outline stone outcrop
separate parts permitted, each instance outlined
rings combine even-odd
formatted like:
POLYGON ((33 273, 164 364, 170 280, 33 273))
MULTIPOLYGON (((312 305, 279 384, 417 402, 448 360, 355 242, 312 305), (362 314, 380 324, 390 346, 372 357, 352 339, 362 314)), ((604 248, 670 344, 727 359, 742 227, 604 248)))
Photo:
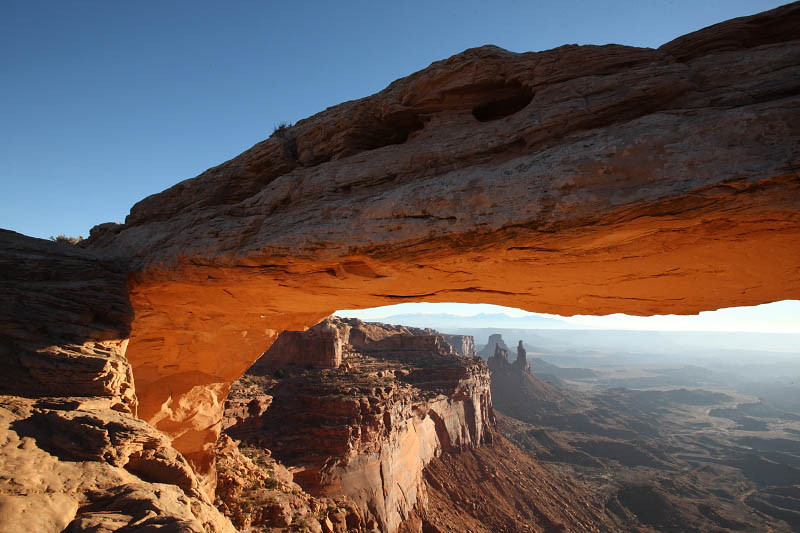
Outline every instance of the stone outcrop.
POLYGON ((514 362, 514 367, 523 372, 531 373, 531 367, 527 360, 527 354, 525 349, 523 345, 523 341, 521 339, 518 343, 517 352, 517 357, 514 362))
POLYGON ((463 356, 472 357, 477 356, 473 337, 468 335, 442 334, 442 337, 452 346, 456 353, 463 356))
POLYGON ((541 416, 573 405, 573 399, 568 396, 555 386, 532 373, 526 357, 526 352, 520 339, 518 346, 516 359, 509 362, 508 349, 501 347, 506 345, 500 334, 491 334, 489 345, 494 345, 495 354, 487 360, 491 375, 491 390, 493 403, 501 413, 534 423, 541 416))
POLYGON ((481 357, 487 360, 493 356, 501 355, 498 349, 502 351, 505 355, 505 359, 507 360, 507 355, 509 351, 509 347, 507 346, 502 338, 501 334, 491 334, 489 337, 486 345, 482 347, 478 354, 481 357))
POLYGON ((33 399, 0 395, 0 530, 8 533, 47 532, 109 532, 123 530, 157 528, 196 533, 217 532, 234 533, 233 525, 211 504, 187 460, 172 447, 169 438, 148 424, 114 408, 115 400, 111 398, 59 398, 33 399))
POLYGON ((460 356, 442 336, 431 330, 390 326, 333 317, 304 333, 284 332, 269 351, 235 384, 225 420, 236 420, 225 431, 251 445, 270 450, 271 456, 288 466, 294 473, 293 480, 312 496, 321 498, 346 497, 368 526, 371 520, 381 531, 392 532, 414 520, 426 507, 423 469, 437 455, 473 449, 490 439, 494 420, 490 398, 488 369, 482 359, 460 356), (307 361, 324 359, 330 347, 319 342, 318 331, 341 332, 329 338, 342 340, 342 364, 338 367, 305 365, 307 361), (265 411, 252 409, 253 403, 247 403, 253 416, 241 416, 248 397, 261 404, 268 394, 270 401, 265 411), (272 354, 276 347, 288 346, 280 338, 291 337, 291 350, 272 354), (297 361, 290 360, 290 354, 297 354, 297 361), (359 345, 348 342, 351 335, 359 345))
POLYGON ((335 498, 315 498, 304 492, 300 486, 293 482, 293 474, 270 456, 269 451, 255 447, 243 447, 244 453, 236 441, 223 434, 215 447, 215 454, 218 479, 215 504, 231 519, 236 528, 243 531, 282 531, 284 527, 294 531, 321 533, 336 533, 352 531, 367 531, 367 521, 359 508, 342 496, 335 498))
MULTIPOLYGON (((508 355, 508 350, 501 347, 499 342, 495 344, 494 355, 488 359, 492 361, 494 367, 499 367, 502 365, 504 366, 509 364, 508 355)), ((499 341, 502 342, 502 340, 499 341)))
POLYGON ((125 356, 133 315, 125 285, 125 267, 116 262, 100 259, 97 253, 69 245, 29 238, 10 231, 0 230, 0 355, 4 375, 0 381, 0 394, 37 398, 42 396, 55 397, 101 397, 109 399, 113 408, 121 412, 135 413, 137 405, 132 368, 125 356))
POLYGON ((800 298, 800 154, 800 39, 800 4, 795 3, 764 13, 712 26, 653 49, 618 46, 565 46, 544 52, 517 54, 490 46, 468 50, 395 82, 373 96, 338 105, 278 132, 235 158, 134 205, 124 224, 102 224, 76 249, 2 232, 0 252, 0 353, 8 368, 1 392, 25 397, 86 395, 111 399, 112 411, 133 413, 171 438, 172 445, 189 463, 207 497, 214 493, 213 446, 220 432, 224 400, 232 384, 284 330, 300 331, 340 308, 362 308, 406 301, 514 302, 526 310, 561 314, 680 313, 800 298))
POLYGON ((230 522, 215 509, 188 461, 172 445, 171 438, 136 417, 137 402, 133 372, 125 356, 133 316, 126 291, 124 265, 102 259, 94 252, 68 245, 39 240, 0 230, 0 355, 3 367, 0 390, 0 529, 5 532, 115 531, 129 526, 164 527, 196 532, 233 532, 230 522))
POLYGON ((326 320, 305 331, 286 331, 281 334, 256 364, 265 365, 284 365, 288 364, 318 368, 338 368, 342 361, 342 347, 348 338, 349 330, 348 326, 337 328, 330 320, 326 320))

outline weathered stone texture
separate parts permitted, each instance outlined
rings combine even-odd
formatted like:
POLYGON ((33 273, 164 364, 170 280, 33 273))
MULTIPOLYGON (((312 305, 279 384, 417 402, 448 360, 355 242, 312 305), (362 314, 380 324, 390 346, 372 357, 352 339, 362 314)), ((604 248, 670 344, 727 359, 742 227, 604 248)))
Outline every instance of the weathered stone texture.
POLYGON ((423 470, 433 457, 472 449, 490 440, 494 423, 487 365, 480 359, 460 356, 444 338, 432 331, 331 317, 304 333, 284 332, 273 346, 285 347, 289 338, 292 350, 268 351, 235 386, 226 409, 226 432, 268 450, 294 471, 294 480, 315 497, 345 496, 359 511, 359 515, 375 521, 382 531, 393 532, 426 507, 423 470), (319 331, 338 331, 336 338, 343 339, 340 367, 306 365, 305 362, 326 360, 330 345, 320 342, 319 331), (352 337, 359 345, 348 342, 352 337))
POLYGON ((213 444, 220 432, 224 400, 231 385, 284 330, 303 330, 338 309, 370 307, 407 301, 506 303, 512 298, 521 309, 561 314, 682 313, 800 298, 800 116, 800 4, 795 3, 754 16, 725 22, 678 39, 656 50, 618 46, 564 46, 544 52, 516 54, 491 46, 468 50, 395 82, 373 96, 335 106, 278 132, 235 158, 134 205, 124 225, 105 224, 96 228, 80 250, 4 232, 0 236, 0 353, 7 371, 0 392, 29 397, 84 395, 108 397, 114 410, 132 412, 167 435, 195 471, 205 494, 213 494, 213 444))
POLYGON ((107 398, 59 398, 38 400, 0 395, 0 530, 10 533, 45 532, 108 532, 135 527, 143 529, 165 527, 175 531, 202 533, 231 533, 235 531, 228 520, 212 506, 189 464, 171 445, 168 437, 143 421, 113 409, 114 400, 107 398))
POLYGON ((65 396, 100 396, 113 399, 114 409, 126 412, 136 412, 136 399, 132 370, 125 356, 133 314, 127 295, 124 264, 114 261, 102 260, 97 253, 70 245, 29 238, 10 231, 0 230, 0 355, 3 371, 0 381, 0 393, 31 398, 65 396))

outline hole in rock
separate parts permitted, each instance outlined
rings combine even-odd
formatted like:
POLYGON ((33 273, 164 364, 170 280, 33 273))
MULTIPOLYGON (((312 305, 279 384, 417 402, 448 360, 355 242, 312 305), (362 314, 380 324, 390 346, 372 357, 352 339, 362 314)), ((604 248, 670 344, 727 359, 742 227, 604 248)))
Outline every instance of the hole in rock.
POLYGON ((523 109, 533 100, 533 94, 531 90, 519 84, 509 84, 492 89, 491 93, 493 100, 475 106, 472 110, 473 115, 479 122, 487 122, 501 119, 514 114, 523 109))
POLYGON ((363 151, 372 150, 390 145, 405 143, 411 133, 423 129, 424 123, 416 112, 409 110, 403 110, 382 116, 377 120, 371 119, 355 125, 353 132, 349 134, 343 150, 337 157, 345 157, 363 151))

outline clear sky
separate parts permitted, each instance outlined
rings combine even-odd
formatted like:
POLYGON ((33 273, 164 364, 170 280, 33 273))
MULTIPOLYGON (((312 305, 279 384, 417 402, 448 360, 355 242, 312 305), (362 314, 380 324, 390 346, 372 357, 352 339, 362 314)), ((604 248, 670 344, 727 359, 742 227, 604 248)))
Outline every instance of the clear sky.
POLYGON ((87 236, 90 226, 107 221, 122 221, 134 202, 226 160, 268 136, 277 122, 294 122, 337 103, 378 92, 392 81, 469 47, 492 43, 514 51, 544 50, 566 43, 591 44, 617 43, 653 47, 710 24, 776 7, 784 2, 761 0, 615 0, 382 2, 168 1, 74 1, 2 0, 0 12, 0 227, 39 237, 63 234, 87 236))

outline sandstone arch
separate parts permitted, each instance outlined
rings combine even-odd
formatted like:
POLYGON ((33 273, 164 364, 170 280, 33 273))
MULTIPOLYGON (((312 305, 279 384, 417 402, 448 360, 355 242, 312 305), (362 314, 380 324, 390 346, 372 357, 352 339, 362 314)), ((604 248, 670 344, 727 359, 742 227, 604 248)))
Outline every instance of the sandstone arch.
POLYGON ((339 105, 282 130, 232 160, 136 204, 124 225, 95 228, 88 244, 105 257, 129 261, 128 292, 134 316, 127 353, 135 379, 139 416, 168 434, 200 473, 211 473, 208 447, 219 432, 220 407, 230 385, 269 345, 281 330, 307 327, 338 308, 356 308, 419 300, 493 303, 558 314, 681 313, 800 297, 800 39, 800 6, 796 5, 707 28, 653 50, 618 46, 564 46, 547 52, 516 54, 491 46, 468 50, 396 82, 377 95, 339 105))

